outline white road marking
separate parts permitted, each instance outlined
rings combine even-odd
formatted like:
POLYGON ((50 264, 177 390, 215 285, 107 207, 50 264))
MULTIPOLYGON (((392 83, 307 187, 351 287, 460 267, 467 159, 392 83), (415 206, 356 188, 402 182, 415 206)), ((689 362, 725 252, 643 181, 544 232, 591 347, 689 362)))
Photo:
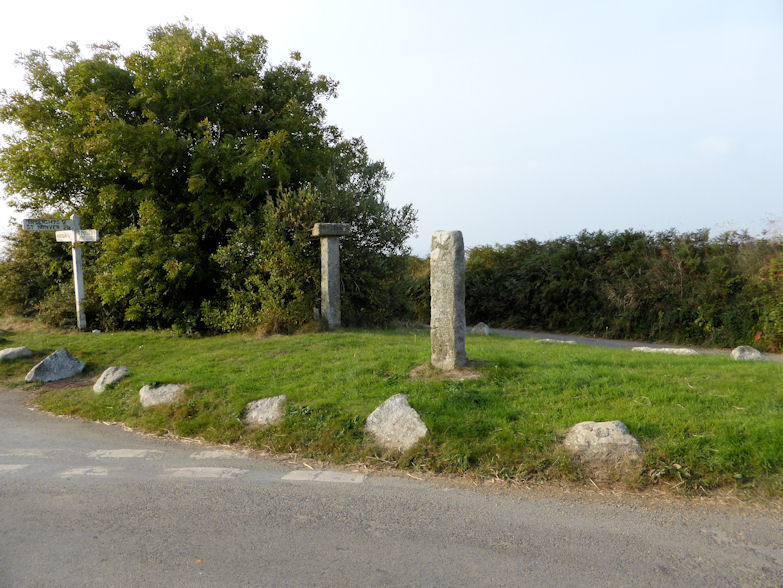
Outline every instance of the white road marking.
POLYGON ((0 451, 0 457, 44 457, 47 450, 39 449, 13 449, 9 450, 0 451))
POLYGON ((27 467, 30 464, 0 464, 0 474, 18 471, 27 467))
POLYGON ((110 450, 97 450, 89 453, 88 457, 100 459, 103 458, 113 459, 136 458, 141 458, 145 459, 159 457, 163 452, 158 450, 138 449, 114 449, 110 450))
POLYGON ((366 475, 327 470, 318 471, 314 470, 294 470, 283 476, 281 480, 292 481, 315 481, 320 482, 343 483, 358 484, 363 483, 366 479, 366 475))
POLYGON ((74 468, 60 473, 57 477, 66 478, 84 476, 106 477, 109 473, 109 469, 104 467, 83 467, 79 468, 74 468))
POLYGON ((246 473, 247 470, 236 468, 204 467, 187 467, 183 468, 169 468, 166 470, 171 477, 180 478, 235 478, 246 473))
POLYGON ((199 460, 210 459, 233 458, 247 458, 248 456, 240 452, 226 449, 219 450, 207 450, 194 453, 189 456, 193 459, 199 460))

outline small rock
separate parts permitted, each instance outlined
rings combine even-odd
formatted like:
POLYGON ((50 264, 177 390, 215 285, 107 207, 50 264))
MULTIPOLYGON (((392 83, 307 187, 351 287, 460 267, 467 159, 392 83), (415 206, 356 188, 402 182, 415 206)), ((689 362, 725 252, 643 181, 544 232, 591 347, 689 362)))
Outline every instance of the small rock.
POLYGON ((377 443, 384 449, 405 452, 413 446, 428 433, 428 429, 416 411, 410 407, 405 394, 397 394, 388 399, 369 415, 366 421, 365 430, 372 435, 377 443))
POLYGON ((122 366, 112 366, 105 370, 94 384, 93 389, 96 394, 100 394, 110 385, 118 382, 129 375, 129 368, 122 366))
POLYGON ((139 391, 139 395, 141 403, 144 408, 160 404, 172 403, 180 399, 184 390, 184 386, 177 384, 167 384, 154 387, 147 385, 143 386, 139 391))
POLYGON ((693 349, 666 347, 652 347, 640 346, 638 347, 633 347, 632 351, 636 352, 659 353, 681 355, 696 355, 699 353, 693 349))
POLYGON ((640 444, 630 433, 626 425, 619 421, 612 421, 600 422, 586 421, 574 425, 568 432, 563 443, 564 447, 588 465, 619 465, 625 462, 639 460, 643 454, 640 444))
POLYGON ((31 357, 33 355, 32 351, 25 347, 17 347, 15 348, 7 348, 0 351, 0 360, 6 360, 31 357))
POLYGON ((471 334, 486 335, 490 335, 491 331, 490 327, 486 324, 482 322, 478 322, 471 330, 471 334))
POLYGON ((26 382, 40 381, 45 383, 59 380, 71 377, 82 372, 86 364, 72 356, 66 349, 61 348, 48 356, 32 368, 27 374, 25 378, 26 382))
POLYGON ((91 330, 92 334, 101 334, 102 331, 98 329, 91 330))
POLYGON ((734 360, 757 361, 765 361, 766 359, 760 351, 750 346, 739 346, 731 351, 731 356, 734 360))
POLYGON ((548 343, 569 344, 576 344, 576 341, 572 340, 555 339, 549 338, 544 338, 542 339, 537 339, 536 342, 539 343, 548 343))
POLYGON ((286 395, 280 395, 278 396, 265 398, 250 402, 245 407, 245 422, 248 424, 265 426, 277 423, 283 417, 283 406, 286 400, 286 395))

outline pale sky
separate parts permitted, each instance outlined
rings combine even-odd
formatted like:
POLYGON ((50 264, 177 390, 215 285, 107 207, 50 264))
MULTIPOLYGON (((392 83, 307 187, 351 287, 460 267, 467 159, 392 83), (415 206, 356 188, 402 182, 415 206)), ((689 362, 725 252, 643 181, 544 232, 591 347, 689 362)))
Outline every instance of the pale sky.
MULTIPOLYGON (((77 0, 14 3, 5 7, 0 29, 0 88, 23 89, 22 70, 14 64, 16 54, 77 41, 81 46, 113 39, 126 53, 144 46, 148 27, 189 19, 220 35, 236 30, 266 36, 274 64, 298 49, 314 71, 340 81, 338 98, 327 103, 329 119, 349 136, 363 136, 373 158, 384 160, 395 176, 388 186, 387 198, 395 207, 410 202, 419 212, 419 235, 409 242, 415 254, 427 255, 434 230, 462 230, 467 247, 533 238, 545 240, 589 230, 747 229, 756 234, 775 223, 780 232, 783 213, 783 0, 491 1, 266 1, 140 0, 129 5, 77 0)), ((2 207, 0 226, 7 227, 9 212, 2 207)))

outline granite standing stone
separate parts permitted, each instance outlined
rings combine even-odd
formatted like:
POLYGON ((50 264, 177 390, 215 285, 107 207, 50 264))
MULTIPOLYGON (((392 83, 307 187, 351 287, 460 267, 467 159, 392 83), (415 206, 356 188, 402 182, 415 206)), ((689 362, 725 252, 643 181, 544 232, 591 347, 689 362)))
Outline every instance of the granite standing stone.
POLYGON ((422 438, 427 435, 428 429, 416 411, 409 405, 406 394, 397 394, 388 399, 369 415, 366 421, 365 430, 372 435, 378 445, 387 450, 403 452, 411 448, 422 438))
POLYGON ((316 223, 313 228, 312 235, 320 238, 321 248, 321 314, 325 319, 330 330, 341 327, 340 280, 339 249, 340 251, 339 237, 350 235, 350 228, 349 224, 333 223, 316 223))
POLYGON ((0 360, 9 360, 14 359, 31 357, 33 354, 29 348, 25 347, 18 347, 14 348, 7 348, 0 351, 0 360))
POLYGON ((26 382, 40 381, 45 383, 59 380, 71 377, 82 372, 86 364, 72 356, 66 349, 61 348, 48 356, 32 368, 25 377, 26 382))
POLYGON ((467 364, 465 345, 466 322, 465 315, 465 263, 463 237, 461 231, 437 231, 432 236, 430 261, 431 267, 431 362, 434 367, 444 370, 450 370, 467 364))
POLYGON ((129 375, 129 368, 124 366, 112 366, 105 370, 94 384, 93 389, 96 394, 102 393, 106 388, 108 386, 118 382, 129 375))

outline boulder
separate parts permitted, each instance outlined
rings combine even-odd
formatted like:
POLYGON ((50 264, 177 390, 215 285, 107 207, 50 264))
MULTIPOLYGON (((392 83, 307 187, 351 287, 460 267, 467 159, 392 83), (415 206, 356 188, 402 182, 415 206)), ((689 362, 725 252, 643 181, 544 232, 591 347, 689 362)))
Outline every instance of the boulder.
POLYGON ((265 426, 277 423, 283 417, 283 407, 286 400, 286 395, 280 395, 278 396, 265 398, 250 402, 245 407, 245 417, 244 419, 247 424, 265 426))
POLYGON ((177 384, 168 384, 164 385, 154 386, 146 385, 139 390, 139 395, 141 403, 144 408, 160 404, 165 404, 172 403, 180 399, 184 390, 184 386, 177 384))
POLYGON ((750 346, 738 346, 731 351, 731 356, 734 360, 757 361, 765 361, 765 358, 760 351, 750 346))
POLYGON ((18 347, 14 348, 6 348, 0 351, 0 360, 9 360, 14 359, 31 357, 33 355, 32 351, 25 347, 18 347))
POLYGON ((39 381, 44 382, 50 382, 72 377, 84 370, 86 364, 72 356, 66 349, 61 348, 48 356, 32 368, 27 374, 25 378, 27 382, 39 381))
POLYGON ((490 335, 491 331, 490 327, 486 324, 482 322, 480 322, 473 327, 472 326, 471 332, 472 334, 483 335, 490 335))
POLYGON ((410 407, 405 394, 397 394, 388 399, 371 413, 366 421, 365 429, 383 449, 404 452, 411 448, 422 438, 427 435, 428 429, 416 411, 410 407))
POLYGON ((636 352, 659 353, 681 355, 696 355, 699 353, 693 349, 666 347, 654 347, 640 346, 638 347, 633 347, 632 351, 636 352))
POLYGON ((586 421, 574 425, 568 432, 563 443, 564 447, 582 462, 589 466, 616 466, 641 459, 642 451, 640 444, 630 433, 626 425, 619 421, 612 421, 600 422, 586 421))
POLYGON ((96 394, 102 393, 106 388, 108 386, 118 382, 129 375, 129 368, 122 366, 112 366, 105 370, 94 384, 93 389, 96 394))

